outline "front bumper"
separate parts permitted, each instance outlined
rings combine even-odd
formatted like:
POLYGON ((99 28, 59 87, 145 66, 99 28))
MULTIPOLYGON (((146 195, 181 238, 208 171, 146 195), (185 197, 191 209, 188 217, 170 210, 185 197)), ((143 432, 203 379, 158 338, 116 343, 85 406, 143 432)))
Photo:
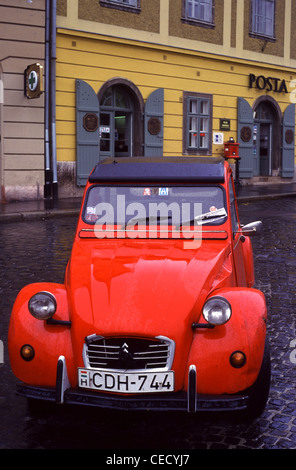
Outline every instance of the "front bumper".
MULTIPOLYGON (((248 397, 245 395, 236 395, 232 396, 224 395, 219 396, 203 395, 196 395, 195 408, 190 410, 188 406, 188 398, 185 392, 172 393, 142 397, 136 396, 109 395, 97 392, 86 391, 78 389, 69 389, 65 391, 63 403, 68 404, 95 406, 101 408, 109 408, 119 410, 123 410, 178 411, 238 411, 246 409, 248 397)), ((25 385, 19 385, 17 390, 19 395, 40 400, 45 400, 59 403, 56 399, 56 389, 38 388, 25 385)))
POLYGON ((57 370, 56 387, 37 387, 24 384, 19 384, 17 388, 17 393, 21 396, 34 399, 53 402, 60 404, 73 404, 93 406, 101 408, 109 408, 119 410, 144 410, 159 411, 163 410, 172 411, 185 411, 189 412, 206 411, 239 411, 247 408, 248 398, 247 394, 225 395, 202 395, 196 393, 196 370, 194 365, 189 368, 188 379, 188 392, 176 392, 155 394, 135 395, 125 396, 127 395, 110 394, 76 388, 71 388, 68 378, 65 358, 61 356, 58 361, 57 366, 57 370))

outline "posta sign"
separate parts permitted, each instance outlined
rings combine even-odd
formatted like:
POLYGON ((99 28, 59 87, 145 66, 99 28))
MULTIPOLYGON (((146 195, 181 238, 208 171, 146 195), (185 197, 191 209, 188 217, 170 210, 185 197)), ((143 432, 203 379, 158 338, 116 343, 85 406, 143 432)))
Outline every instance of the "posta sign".
POLYGON ((266 77, 262 75, 256 76, 253 74, 249 74, 249 88, 253 88, 254 87, 260 90, 273 91, 279 93, 288 93, 288 92, 285 80, 281 80, 280 78, 270 77, 266 77))

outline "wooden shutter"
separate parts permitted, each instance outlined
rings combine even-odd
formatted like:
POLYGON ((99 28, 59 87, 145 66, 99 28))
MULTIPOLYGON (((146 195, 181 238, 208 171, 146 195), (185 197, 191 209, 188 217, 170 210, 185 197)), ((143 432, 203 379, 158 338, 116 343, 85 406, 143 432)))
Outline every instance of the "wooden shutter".
POLYGON ((283 115, 283 121, 282 144, 282 177, 294 177, 294 165, 295 143, 295 104, 290 104, 286 109, 283 115))
POLYGON ((99 104, 97 96, 95 92, 89 84, 81 80, 76 80, 76 130, 77 180, 77 185, 82 186, 86 184, 89 175, 92 170, 99 160, 99 104))
POLYGON ((164 89, 160 88, 151 93, 146 102, 145 108, 144 119, 144 156, 152 157, 153 156, 163 156, 163 126, 164 104, 164 89))
POLYGON ((253 127, 254 129, 253 111, 251 107, 247 101, 243 98, 239 97, 238 100, 238 132, 237 141, 240 145, 239 146, 239 154, 241 158, 240 163, 240 178, 251 178, 256 168, 258 160, 258 156, 254 155, 253 150, 253 127))

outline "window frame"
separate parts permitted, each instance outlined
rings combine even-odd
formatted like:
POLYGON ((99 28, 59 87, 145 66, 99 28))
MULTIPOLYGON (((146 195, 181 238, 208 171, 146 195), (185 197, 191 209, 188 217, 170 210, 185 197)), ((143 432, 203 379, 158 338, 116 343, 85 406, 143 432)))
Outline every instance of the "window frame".
POLYGON ((141 0, 135 0, 136 6, 131 5, 124 3, 124 0, 118 0, 120 1, 112 0, 99 0, 101 6, 104 7, 108 8, 115 9, 132 13, 136 13, 137 14, 141 13, 141 0))
MULTIPOLYGON (((210 21, 198 18, 190 17, 187 14, 187 9, 188 1, 190 0, 183 0, 182 3, 182 22, 187 24, 204 27, 214 29, 215 25, 215 0, 211 0, 212 5, 211 6, 212 12, 210 21)), ((202 1, 200 0, 195 0, 198 1, 202 1)))
MULTIPOLYGON (((193 202, 202 203, 194 198, 198 196, 198 191, 201 190, 201 194, 208 189, 210 190, 217 189, 217 198, 221 191, 222 206, 226 211, 226 215, 220 217, 208 223, 202 224, 208 226, 221 226, 227 221, 230 215, 228 212, 226 191, 224 187, 218 183, 212 184, 205 184, 199 183, 194 185, 192 182, 187 182, 181 185, 178 183, 169 183, 164 186, 147 181, 146 183, 141 182, 137 183, 132 182, 114 183, 95 183, 89 186, 86 193, 81 215, 82 221, 88 225, 96 225, 97 221, 93 212, 89 211, 90 217, 87 218, 88 208, 96 208, 99 203, 112 204, 110 201, 103 201, 98 200, 95 205, 89 204, 91 192, 96 188, 100 188, 109 190, 117 188, 122 191, 132 189, 151 190, 150 196, 144 196, 143 202, 148 204, 144 205, 146 211, 150 203, 154 204, 152 218, 155 210, 158 212, 162 210, 166 211, 166 207, 162 206, 167 206, 168 211, 173 211, 172 204, 177 204, 183 208, 182 204, 190 203, 195 204, 193 202), (184 196, 180 195, 180 201, 169 199, 165 196, 157 196, 158 202, 155 198, 155 194, 159 194, 159 189, 179 189, 177 188, 193 190, 195 194, 191 200, 184 193, 184 196)), ((140 199, 131 201, 125 202, 126 205, 124 213, 125 217, 130 216, 129 220, 134 219, 133 215, 126 212, 127 207, 131 204, 137 203, 141 203, 140 199)), ((178 220, 177 223, 182 222, 184 226, 195 227, 195 222, 194 218, 190 216, 190 220, 178 220)), ((170 226, 175 225, 174 219, 170 222, 167 220, 159 220, 158 224, 170 226)), ((114 225, 121 225, 128 220, 116 220, 114 225)), ((218 200, 214 201, 209 198, 209 202, 215 205, 218 200)), ((150 224, 155 225, 149 221, 142 223, 148 226, 150 224)), ((117 203, 114 203, 112 207, 118 209, 117 203)), ((116 197, 121 195, 125 195, 116 193, 116 197)), ((149 207, 146 213, 149 213, 149 207)), ((136 207, 133 208, 137 211, 136 207)))
POLYGON ((183 154, 192 155, 200 155, 200 156, 212 154, 212 130, 213 108, 213 95, 204 93, 190 92, 183 92, 183 154), (208 142, 206 147, 202 147, 200 143, 201 131, 199 119, 203 117, 208 119, 208 128, 206 133, 208 134, 208 142), (199 111, 196 113, 190 112, 190 104, 191 100, 198 101, 200 110, 200 103, 203 101, 209 102, 208 103, 209 108, 208 113, 200 113, 199 111), (194 117, 198 120, 197 138, 198 146, 190 146, 190 133, 194 133, 194 130, 190 128, 190 119, 194 117))
MULTIPOLYGON (((255 38, 264 39, 265 41, 269 41, 274 42, 276 39, 275 29, 276 27, 275 23, 276 15, 276 0, 251 0, 250 17, 250 36, 255 38), (272 30, 273 28, 272 34, 268 34, 265 32, 259 31, 255 31, 255 16, 259 16, 256 12, 256 6, 258 9, 259 3, 260 2, 272 2, 273 6, 273 7, 272 30)), ((266 32, 266 21, 267 17, 265 15, 264 20, 265 30, 266 32)))

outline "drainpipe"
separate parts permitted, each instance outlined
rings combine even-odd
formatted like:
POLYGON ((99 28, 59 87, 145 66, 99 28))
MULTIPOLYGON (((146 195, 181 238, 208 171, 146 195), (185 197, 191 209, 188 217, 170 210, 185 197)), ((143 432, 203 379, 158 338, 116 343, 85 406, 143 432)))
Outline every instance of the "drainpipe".
POLYGON ((49 118, 50 114, 49 101, 49 92, 50 90, 49 83, 50 55, 50 0, 46 0, 46 14, 45 37, 45 177, 44 196, 46 199, 50 198, 52 193, 51 189, 52 179, 51 165, 50 150, 50 141, 49 118))
POLYGON ((57 199, 58 197, 57 167, 56 140, 56 15, 57 13, 56 0, 51 0, 51 62, 50 72, 51 78, 50 77, 51 89, 51 130, 52 170, 52 195, 53 199, 57 199))
POLYGON ((56 0, 46 0, 46 21, 45 44, 45 130, 45 178, 44 197, 47 199, 51 198, 55 200, 58 196, 57 173, 56 142, 56 63, 56 0))

